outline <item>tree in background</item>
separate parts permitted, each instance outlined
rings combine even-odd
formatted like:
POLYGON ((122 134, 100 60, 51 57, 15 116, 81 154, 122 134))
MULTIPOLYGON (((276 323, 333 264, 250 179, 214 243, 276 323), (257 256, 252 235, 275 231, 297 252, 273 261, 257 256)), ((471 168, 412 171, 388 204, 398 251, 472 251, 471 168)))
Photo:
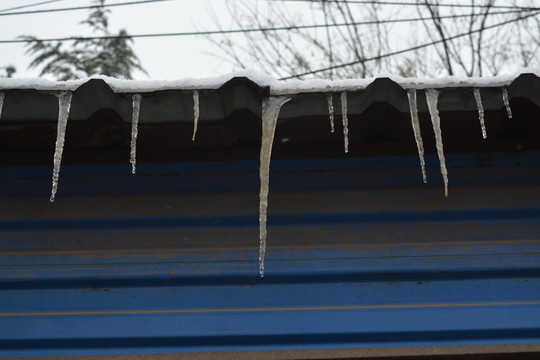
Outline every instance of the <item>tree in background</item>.
POLYGON ((12 76, 16 71, 16 67, 13 65, 7 65, 9 66, 1 67, 0 69, 1 71, 2 69, 5 74, 5 77, 11 78, 12 76))
POLYGON ((80 23, 89 26, 96 37, 102 37, 97 39, 79 39, 75 40, 72 47, 64 47, 63 42, 59 41, 52 42, 42 41, 33 36, 26 36, 20 37, 28 41, 26 53, 35 57, 29 67, 33 68, 43 66, 40 75, 51 74, 59 80, 75 79, 92 75, 104 75, 121 78, 131 79, 133 71, 137 69, 145 72, 131 46, 132 40, 123 28, 116 34, 111 33, 108 26, 108 11, 103 6, 106 0, 95 0, 95 5, 87 19, 80 23))
MULTIPOLYGON (((327 79, 373 76, 381 72, 389 72, 403 76, 433 76, 448 75, 471 76, 496 75, 501 72, 539 64, 537 53, 540 42, 539 8, 534 6, 534 1, 505 2, 500 5, 494 0, 455 0, 451 2, 438 0, 380 1, 354 0, 292 1, 266 1, 233 0, 227 3, 236 27, 244 30, 241 40, 230 34, 225 34, 220 38, 208 37, 225 55, 225 59, 242 68, 256 64, 270 74, 279 78, 300 77, 304 74, 327 79), (308 23, 321 25, 316 28, 300 28, 308 23), (287 31, 274 31, 269 28, 284 27, 287 31), (263 29, 256 32, 250 29, 263 29)), ((214 22, 221 27, 219 17, 214 14, 214 22)))

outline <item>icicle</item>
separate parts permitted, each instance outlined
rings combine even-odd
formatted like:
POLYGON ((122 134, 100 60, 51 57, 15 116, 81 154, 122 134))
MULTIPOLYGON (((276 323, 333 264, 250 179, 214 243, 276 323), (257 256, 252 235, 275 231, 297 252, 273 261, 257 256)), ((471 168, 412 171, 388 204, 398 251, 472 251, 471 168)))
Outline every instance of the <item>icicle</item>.
POLYGON ((0 118, 1 118, 3 106, 4 100, 4 93, 2 92, 0 92, 0 118))
POLYGON ((348 145, 349 141, 348 136, 348 128, 347 107, 347 92, 343 91, 341 94, 342 116, 343 127, 344 139, 344 149, 345 153, 348 153, 348 145))
POLYGON ((136 174, 136 145, 138 130, 138 126, 140 107, 142 96, 141 94, 134 94, 132 97, 132 126, 131 141, 130 162, 132 165, 132 174, 136 174))
POLYGON ((484 110, 481 97, 480 90, 476 87, 473 91, 474 95, 477 105, 479 117, 482 133, 483 138, 486 139, 487 137, 484 118, 484 110))
POLYGON ((448 197, 448 174, 447 172, 444 154, 442 136, 439 114, 437 107, 439 91, 432 89, 426 89, 426 99, 432 122, 435 135, 436 145, 438 155, 440 163, 441 173, 443 177, 445 190, 445 197, 448 197))
POLYGON ((504 105, 505 105, 508 117, 508 118, 512 118, 512 112, 509 103, 508 93, 507 88, 503 88, 502 90, 502 94, 504 105))
POLYGON ((66 128, 70 110, 72 95, 71 91, 62 91, 58 96, 59 102, 59 106, 57 130, 57 136, 53 164, 52 189, 51 191, 50 202, 54 202, 58 186, 59 175, 65 138, 66 128))
POLYGON ((333 101, 333 97, 332 93, 329 93, 327 96, 328 106, 329 116, 330 120, 331 132, 334 133, 334 112, 333 101))
POLYGON ((427 183, 427 177, 425 169, 424 150, 419 121, 418 115, 417 102, 417 93, 416 89, 408 89, 408 97, 411 116, 411 121, 417 146, 420 162, 423 179, 423 183, 427 183))
POLYGON ((260 191, 259 212, 260 234, 260 241, 259 264, 260 276, 264 278, 264 261, 266 249, 267 227, 266 229, 267 219, 268 198, 269 188, 269 179, 270 163, 272 147, 275 131, 278 116, 282 105, 292 98, 284 95, 279 97, 271 97, 265 100, 262 107, 262 134, 260 158, 260 191))
POLYGON ((192 141, 195 141, 199 117, 199 94, 198 90, 194 90, 193 96, 194 106, 194 126, 193 130, 192 141))

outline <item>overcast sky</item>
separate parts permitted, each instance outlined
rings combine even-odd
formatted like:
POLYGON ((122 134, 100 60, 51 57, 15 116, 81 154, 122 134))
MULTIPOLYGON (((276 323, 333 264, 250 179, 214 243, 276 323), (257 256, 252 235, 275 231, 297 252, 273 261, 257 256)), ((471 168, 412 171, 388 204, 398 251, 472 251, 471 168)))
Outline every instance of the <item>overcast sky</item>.
MULTIPOLYGON (((148 74, 136 73, 135 77, 139 79, 174 79, 190 77, 207 77, 231 72, 234 68, 231 64, 218 58, 219 53, 205 37, 187 37, 144 38, 134 40, 134 48, 148 74)), ((131 34, 179 32, 215 29, 216 27, 209 15, 210 6, 219 15, 223 26, 230 27, 230 20, 223 0, 174 0, 162 2, 110 8, 110 28, 115 31, 124 28, 131 34)), ((13 39, 21 35, 33 35, 40 38, 51 37, 61 37, 77 35, 91 35, 87 27, 78 23, 87 17, 89 9, 63 12, 6 16, 0 16, 0 40, 13 39)), ((14 77, 38 77, 39 69, 26 69, 31 60, 25 53, 24 44, 0 44, 0 67, 14 65, 17 70, 14 77)), ((63 0, 53 3, 15 11, 91 5, 91 0, 63 0)), ((1 0, 0 10, 41 2, 45 0, 1 0)), ((108 4, 125 2, 129 0, 107 0, 108 4)))
MULTIPOLYGON (((211 15, 212 11, 218 17, 222 29, 236 29, 232 18, 227 9, 225 0, 170 0, 161 2, 110 7, 109 24, 113 34, 124 27, 131 35, 219 30, 219 26, 211 15)), ((138 71, 133 74, 136 79, 175 79, 209 77, 225 74, 237 70, 231 63, 223 59, 224 54, 205 37, 200 36, 135 38, 133 47, 148 75, 138 71)), ((88 17, 89 9, 71 11, 3 16, 6 9, 44 2, 48 0, 2 0, 0 4, 0 40, 10 40, 22 35, 31 35, 41 38, 51 38, 92 35, 88 27, 79 23, 88 17)), ((385 32, 390 35, 386 41, 394 51, 423 44, 430 39, 418 29, 423 29, 418 22, 390 24, 385 32)), ((32 57, 25 55, 25 44, 0 44, 0 76, 4 75, 3 67, 14 65, 17 70, 15 77, 38 77, 41 69, 27 69, 32 57)), ((323 23, 316 16, 309 2, 286 2, 286 14, 293 13, 299 24, 323 23)), ((513 72, 522 66, 519 57, 519 41, 503 41, 495 44, 506 44, 498 54, 514 54, 497 69, 498 73, 513 72)), ((49 0, 55 2, 13 11, 24 11, 79 6, 88 6, 94 4, 91 0, 49 0)), ((411 18, 419 16, 416 7, 386 7, 382 11, 392 15, 399 14, 399 18, 411 18)), ((420 62, 433 69, 430 76, 445 75, 447 71, 441 70, 435 52, 431 50, 432 57, 421 55, 420 62)), ((493 28, 484 34, 483 41, 496 31, 514 36, 515 27, 493 28)), ((235 46, 244 47, 246 43, 242 33, 231 37, 235 46)), ((510 15, 491 16, 489 24, 508 20, 510 15)), ((534 45, 532 50, 538 51, 537 39, 524 38, 523 43, 534 45)), ((450 35, 464 32, 459 27, 460 22, 454 22, 456 29, 449 30, 450 35)), ((116 4, 141 0, 107 0, 105 4, 116 4)), ((464 47, 460 54, 469 63, 468 48, 464 47)), ((536 4, 536 0, 520 0, 518 4, 536 4)), ((470 11, 466 8, 454 10, 458 13, 467 15, 470 11)), ((538 66, 538 57, 534 56, 530 66, 538 66)), ((267 4, 262 0, 249 0, 256 4, 267 4)), ((450 14, 450 8, 442 8, 443 14, 450 14)), ((465 0, 454 0, 454 3, 470 3, 465 0)), ((345 56, 342 62, 346 63, 353 58, 345 56)), ((314 67, 327 66, 325 62, 314 67)), ((511 4, 509 0, 500 4, 511 4)))

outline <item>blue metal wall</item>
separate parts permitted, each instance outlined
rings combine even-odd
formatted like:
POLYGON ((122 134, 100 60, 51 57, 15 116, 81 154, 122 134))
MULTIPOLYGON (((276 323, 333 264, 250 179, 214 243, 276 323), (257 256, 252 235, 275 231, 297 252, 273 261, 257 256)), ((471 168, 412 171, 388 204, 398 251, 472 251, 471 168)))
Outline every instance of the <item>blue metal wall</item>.
POLYGON ((51 167, 3 167, 0 182, 0 357, 149 353, 212 351, 540 343, 540 153, 532 152, 517 154, 491 154, 489 158, 472 155, 447 155, 451 196, 445 200, 436 157, 427 157, 429 183, 423 186, 417 157, 274 161, 272 165, 268 249, 265 278, 258 277, 258 162, 243 162, 163 164, 139 164, 137 176, 129 175, 129 165, 63 166, 56 203, 48 203, 51 167))

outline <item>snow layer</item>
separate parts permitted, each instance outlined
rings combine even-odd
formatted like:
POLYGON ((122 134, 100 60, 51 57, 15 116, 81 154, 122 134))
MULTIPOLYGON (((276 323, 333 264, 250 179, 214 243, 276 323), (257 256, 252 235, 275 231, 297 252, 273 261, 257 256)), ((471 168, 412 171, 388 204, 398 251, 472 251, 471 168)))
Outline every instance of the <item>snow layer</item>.
POLYGON ((531 69, 523 69, 516 73, 501 76, 480 78, 476 77, 471 78, 465 77, 444 77, 428 79, 424 78, 404 78, 386 73, 382 73, 372 78, 335 80, 331 81, 320 79, 279 81, 263 73, 252 70, 246 70, 208 78, 188 78, 176 80, 125 80, 102 76, 94 76, 77 80, 63 81, 58 82, 39 78, 26 79, 12 78, 0 78, 0 90, 7 89, 33 89, 43 91, 49 91, 66 90, 73 91, 91 79, 103 79, 115 93, 132 93, 151 92, 163 90, 175 90, 216 89, 235 77, 246 77, 260 86, 269 86, 272 95, 281 95, 308 92, 336 92, 360 90, 364 89, 372 83, 376 78, 389 78, 400 85, 405 89, 419 89, 457 87, 504 87, 510 85, 513 80, 522 74, 531 73, 540 77, 540 68, 531 69))

